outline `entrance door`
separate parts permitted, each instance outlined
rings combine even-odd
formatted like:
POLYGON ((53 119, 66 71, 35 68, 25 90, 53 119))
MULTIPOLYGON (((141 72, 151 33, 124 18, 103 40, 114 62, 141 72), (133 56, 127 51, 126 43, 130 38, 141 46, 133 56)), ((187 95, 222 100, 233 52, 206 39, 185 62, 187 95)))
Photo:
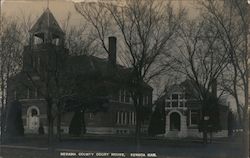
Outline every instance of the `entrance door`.
POLYGON ((170 114, 170 131, 180 131, 180 123, 181 125, 180 120, 180 115, 176 112, 174 112, 170 114))
POLYGON ((28 125, 28 129, 36 131, 39 127, 39 123, 38 110, 36 108, 32 108, 28 110, 28 116, 27 120, 28 119, 27 121, 28 125))

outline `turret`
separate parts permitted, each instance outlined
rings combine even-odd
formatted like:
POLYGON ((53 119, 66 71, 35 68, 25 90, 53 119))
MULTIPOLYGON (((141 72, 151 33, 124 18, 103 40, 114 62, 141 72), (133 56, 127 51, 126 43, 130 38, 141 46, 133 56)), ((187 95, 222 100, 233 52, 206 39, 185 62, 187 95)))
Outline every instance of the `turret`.
POLYGON ((64 40, 65 34, 57 22, 55 18, 49 9, 47 8, 37 21, 33 26, 30 31, 30 46, 33 47, 34 45, 45 44, 53 44, 58 46, 60 45, 64 45, 64 40))

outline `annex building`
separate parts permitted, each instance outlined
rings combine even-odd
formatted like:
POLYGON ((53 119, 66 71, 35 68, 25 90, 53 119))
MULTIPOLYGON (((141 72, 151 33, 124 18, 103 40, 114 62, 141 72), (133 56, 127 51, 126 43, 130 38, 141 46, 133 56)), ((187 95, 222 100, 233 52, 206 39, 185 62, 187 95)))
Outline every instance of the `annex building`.
MULTIPOLYGON (((165 92, 163 96, 157 100, 157 106, 160 106, 164 108, 166 118, 165 121, 165 132, 164 137, 177 137, 181 138, 186 137, 202 137, 202 133, 199 129, 199 124, 201 123, 202 117, 201 103, 198 98, 198 92, 195 90, 194 85, 191 80, 186 80, 179 84, 175 84, 165 89, 165 92)), ((228 137, 228 117, 229 107, 225 101, 219 100, 218 110, 219 114, 219 122, 220 130, 213 133, 213 137, 228 137)), ((213 86, 214 88, 211 93, 211 95, 217 95, 216 86, 213 86)))

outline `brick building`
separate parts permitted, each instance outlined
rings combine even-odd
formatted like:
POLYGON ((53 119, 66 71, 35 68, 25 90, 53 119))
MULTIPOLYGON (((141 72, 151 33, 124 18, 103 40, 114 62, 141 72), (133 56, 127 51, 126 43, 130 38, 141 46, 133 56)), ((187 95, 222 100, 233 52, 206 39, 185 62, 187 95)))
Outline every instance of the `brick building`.
MULTIPOLYGON (((70 55, 68 50, 64 44, 65 34, 60 27, 50 10, 47 8, 30 30, 30 44, 24 47, 23 56, 23 66, 21 72, 14 76, 8 80, 8 101, 9 105, 14 100, 20 101, 22 105, 22 117, 24 125, 25 133, 38 133, 39 126, 43 124, 47 133, 47 113, 45 95, 49 93, 54 96, 59 97, 62 90, 58 90, 57 83, 50 81, 49 74, 58 75, 59 74, 65 78, 72 78, 71 73, 76 76, 73 81, 76 85, 69 82, 65 83, 80 89, 89 86, 87 82, 83 81, 81 77, 77 77, 91 74, 94 79, 92 83, 99 88, 97 93, 109 98, 108 107, 106 111, 96 112, 92 110, 86 110, 85 119, 87 133, 104 134, 129 134, 134 133, 135 129, 136 118, 134 105, 128 89, 125 83, 127 78, 125 77, 130 73, 130 69, 124 67, 116 63, 116 37, 109 37, 109 45, 110 53, 108 59, 100 58, 93 56, 79 55, 81 56, 74 56, 70 55), (50 86, 46 87, 47 82, 50 86)), ((69 133, 69 126, 75 111, 63 112, 61 120, 61 130, 65 133, 69 133)), ((152 88, 148 85, 144 84, 143 105, 150 108, 152 104, 152 88)), ((145 132, 147 128, 147 120, 143 127, 145 132)), ((74 90, 74 88, 69 87, 70 91, 74 90)), ((64 87, 63 91, 68 90, 64 87)), ((56 123, 54 126, 56 130, 56 123)), ((55 80, 55 78, 50 80, 55 80)))
MULTIPOLYGON (((199 124, 202 118, 201 104, 197 96, 200 94, 195 90, 194 86, 190 80, 186 80, 179 84, 175 84, 167 88, 166 89, 164 95, 160 98, 157 101, 158 106, 163 106, 166 114, 165 132, 164 137, 202 137, 202 132, 199 131, 199 124)), ((226 102, 222 101, 219 101, 219 118, 221 130, 213 134, 215 138, 216 137, 228 137, 228 114, 229 108, 226 102)))

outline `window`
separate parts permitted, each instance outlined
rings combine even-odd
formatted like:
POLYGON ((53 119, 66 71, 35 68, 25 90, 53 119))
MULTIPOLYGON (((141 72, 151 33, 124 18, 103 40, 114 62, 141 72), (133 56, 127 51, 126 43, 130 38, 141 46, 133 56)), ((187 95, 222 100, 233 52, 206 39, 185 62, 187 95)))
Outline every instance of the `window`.
POLYGON ((176 101, 172 101, 172 107, 178 107, 178 100, 176 101))
POLYGON ((91 113, 89 113, 89 119, 92 120, 93 118, 93 114, 91 113))
POLYGON ((129 92, 123 89, 121 90, 120 91, 120 95, 119 99, 120 97, 120 102, 125 103, 130 103, 131 101, 131 96, 129 92))
POLYGON ((166 107, 171 107, 171 102, 167 101, 166 102, 166 107))
POLYGON ((43 39, 40 38, 36 36, 34 36, 34 44, 42 44, 43 43, 43 39))
POLYGON ((128 91, 125 91, 125 102, 128 103, 130 102, 130 95, 128 91))
POLYGON ((178 100, 178 96, 180 95, 176 94, 172 94, 172 100, 178 100))
POLYGON ((180 107, 184 107, 184 102, 180 102, 180 106, 179 104, 180 107))
POLYGON ((123 118, 123 122, 122 120, 123 124, 125 124, 126 126, 127 122, 127 118, 126 120, 127 116, 127 113, 126 112, 122 113, 124 114, 123 118))
POLYGON ((123 124, 123 120, 124 114, 123 112, 120 112, 120 116, 119 121, 120 119, 120 124, 123 124))
POLYGON ((17 97, 17 93, 15 89, 14 91, 14 98, 16 101, 17 97))
POLYGON ((199 111, 197 110, 190 110, 190 125, 193 126, 191 125, 195 126, 193 125, 198 125, 199 121, 199 111))
POLYGON ((185 107, 185 102, 186 102, 185 98, 185 94, 183 93, 174 93, 169 96, 171 97, 167 97, 165 101, 166 108, 167 107, 171 107, 178 108, 178 107, 180 108, 185 107))
POLYGON ((35 98, 38 98, 38 89, 36 87, 35 92, 35 98))
POLYGON ((132 124, 133 122, 133 112, 129 112, 129 123, 132 124))
POLYGON ((135 112, 130 112, 118 111, 116 115, 116 123, 122 125, 134 125, 135 123, 135 112))
POLYGON ((33 99, 37 96, 34 95, 36 95, 36 91, 30 88, 28 88, 27 91, 27 99, 33 99))
POLYGON ((124 92, 126 91, 122 90, 120 92, 120 102, 125 102, 125 93, 124 92))
POLYGON ((31 112, 31 116, 34 117, 32 116, 37 116, 38 114, 37 110, 36 109, 32 109, 31 112))
POLYGON ((122 112, 118 112, 119 116, 118 114, 118 124, 121 124, 122 120, 122 116, 123 116, 122 112))
POLYGON ((143 96, 143 105, 148 105, 149 103, 149 96, 143 96))
POLYGON ((30 97, 30 89, 28 87, 27 92, 27 99, 31 98, 30 97))
POLYGON ((33 55, 32 62, 33 69, 36 69, 36 59, 33 55))
POLYGON ((146 105, 149 105, 149 96, 146 96, 146 105))
POLYGON ((39 55, 37 58, 37 71, 40 72, 40 65, 41 63, 39 55))

